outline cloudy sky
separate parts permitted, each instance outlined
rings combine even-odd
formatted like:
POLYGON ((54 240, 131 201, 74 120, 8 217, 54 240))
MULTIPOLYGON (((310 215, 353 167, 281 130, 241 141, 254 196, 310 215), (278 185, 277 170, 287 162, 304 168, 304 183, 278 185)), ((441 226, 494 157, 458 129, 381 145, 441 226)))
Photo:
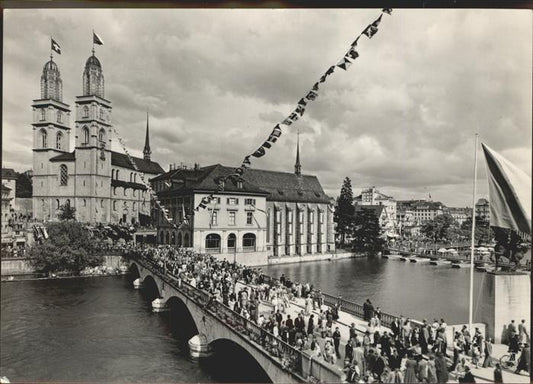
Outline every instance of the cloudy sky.
MULTIPOLYGON (((7 10, 4 14, 2 165, 21 171, 32 168, 31 101, 40 97, 40 77, 50 49, 50 35, 62 46, 62 54, 54 58, 62 72, 64 101, 73 106, 75 96, 81 94, 83 69, 92 47, 92 28, 101 36, 105 44, 96 48, 105 76, 105 97, 113 102, 113 122, 133 153, 142 156, 146 110, 150 112, 152 158, 168 170, 168 163, 240 165, 244 155, 258 148, 276 124, 286 117, 330 65, 337 63, 357 35, 380 14, 380 9, 316 10, 7 10)), ((479 131, 480 139, 531 175, 532 128, 532 19, 530 10, 396 10, 384 16, 378 33, 371 39, 362 36, 358 45, 360 57, 346 72, 338 68, 322 86, 317 100, 310 103, 302 119, 290 127, 264 157, 252 163, 257 168, 284 171, 293 171, 297 127, 300 133, 303 172, 317 175, 327 193, 337 197, 344 176, 351 177, 355 194, 370 184, 399 199, 431 197, 453 207, 471 205, 474 144, 474 133, 479 131)), ((483 158, 479 158, 479 198, 488 193, 483 158)), ((121 150, 115 139, 114 150, 121 150)))

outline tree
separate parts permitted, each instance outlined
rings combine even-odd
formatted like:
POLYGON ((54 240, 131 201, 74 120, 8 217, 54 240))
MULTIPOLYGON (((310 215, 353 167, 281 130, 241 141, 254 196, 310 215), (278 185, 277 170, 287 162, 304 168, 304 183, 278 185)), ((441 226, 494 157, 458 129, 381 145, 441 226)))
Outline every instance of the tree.
POLYGON ((15 193, 17 198, 31 198, 32 196, 32 183, 31 179, 26 172, 24 173, 19 173, 17 178, 16 185, 16 189, 15 193))
POLYGON ((60 213, 59 211, 58 218, 62 221, 75 220, 75 214, 76 210, 75 208, 70 206, 70 204, 66 203, 62 205, 61 205, 59 209, 60 213))
POLYGON ((39 272, 49 273, 53 272, 66 271, 78 273, 83 269, 90 266, 96 266, 101 264, 103 259, 99 252, 95 247, 95 239, 91 238, 89 231, 85 226, 78 222, 74 222, 60 221, 62 222, 51 223, 47 226, 47 230, 49 237, 40 244, 36 243, 29 251, 30 259, 30 264, 39 272))
POLYGON ((341 246, 344 246, 347 233, 350 232, 350 228, 352 223, 354 213, 353 196, 351 181, 348 177, 346 177, 341 188, 340 195, 337 199, 334 215, 334 222, 337 224, 336 231, 340 236, 340 240, 341 246))
POLYGON ((434 219, 426 221, 422 226, 421 231, 425 236, 431 239, 436 243, 439 241, 448 241, 453 239, 453 233, 455 233, 454 229, 455 225, 455 221, 451 215, 447 214, 439 215, 434 218, 434 219))
POLYGON ((357 252, 364 252, 370 255, 376 254, 382 250, 386 240, 382 239, 381 227, 379 223, 379 219, 373 209, 365 208, 363 207, 353 216, 350 227, 350 234, 352 239, 351 244, 353 250, 357 252))
MULTIPOLYGON (((494 236, 493 232, 491 229, 489 221, 477 215, 476 220, 474 237, 476 244, 489 244, 494 236)), ((472 222, 472 218, 468 217, 461 225, 461 229, 463 233, 463 236, 469 239, 471 238, 472 222)))

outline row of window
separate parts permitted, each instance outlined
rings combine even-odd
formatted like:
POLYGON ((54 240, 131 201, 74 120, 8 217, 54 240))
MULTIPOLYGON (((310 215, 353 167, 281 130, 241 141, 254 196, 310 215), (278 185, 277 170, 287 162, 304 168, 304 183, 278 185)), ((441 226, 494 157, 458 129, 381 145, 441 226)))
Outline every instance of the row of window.
MULTIPOLYGON (((137 190, 133 189, 132 195, 134 196, 132 197, 138 197, 139 194, 139 197, 145 198, 146 191, 142 191, 142 193, 137 193, 137 190)), ((128 188, 124 188, 123 194, 124 196, 128 196, 128 188)), ((113 195, 117 195, 117 188, 119 187, 113 187, 113 195)), ((141 192, 140 190, 139 192, 141 192)))
POLYGON ((176 245, 180 247, 190 247, 191 245, 189 240, 190 238, 188 233, 185 233, 182 237, 182 233, 180 232, 176 235, 174 232, 170 233, 168 231, 166 233, 162 232, 161 232, 159 236, 159 240, 160 244, 169 244, 176 245))
MULTIPOLYGON (((47 134, 46 130, 42 129, 41 128, 40 134, 41 132, 41 144, 42 148, 47 148, 48 146, 47 138, 47 134)), ((62 148, 63 137, 63 133, 61 132, 57 132, 56 137, 56 147, 54 148, 61 150, 62 148)))
MULTIPOLYGON (((113 210, 116 211, 118 210, 118 201, 113 201, 113 210)), ((59 199, 56 199, 55 203, 56 207, 56 209, 59 209, 61 205, 59 199)), ((86 207, 87 203, 86 199, 82 199, 81 203, 82 207, 86 207)), ((135 201, 132 205, 132 210, 135 211, 137 210, 137 206, 135 201)), ((100 199, 100 207, 104 209, 104 199, 100 199)), ((45 200, 41 198, 41 202, 43 209, 45 205, 45 200)), ((142 210, 145 210, 147 204, 143 202, 142 205, 142 210)), ((70 205, 70 199, 66 199, 65 203, 66 205, 70 205)), ((127 208, 126 202, 124 202, 124 207, 127 208)))
MULTIPOLYGON (((220 235, 216 234, 209 234, 206 236, 205 245, 206 251, 220 251, 221 245, 221 239, 220 235)), ((246 250, 255 250, 256 244, 256 235, 252 233, 247 233, 243 235, 242 240, 243 248, 246 250)), ((227 247, 229 250, 236 249, 236 234, 229 234, 227 240, 227 247)))
MULTIPOLYGON (((63 115, 62 111, 58 110, 57 112, 56 110, 56 119, 58 123, 62 123, 63 121, 63 115)), ((83 113, 82 117, 85 118, 89 118, 89 107, 84 105, 83 109, 83 113)), ((46 109, 41 109, 40 112, 40 121, 45 121, 46 119, 46 109)), ((99 119, 101 120, 105 120, 105 111, 102 107, 99 111, 99 119)))
MULTIPOLYGON (((234 211, 229 211, 228 214, 228 225, 231 226, 235 226, 236 224, 236 212, 234 211)), ((216 211, 212 211, 211 213, 211 217, 210 222, 212 226, 214 226, 218 225, 218 212, 216 211)), ((253 212, 249 211, 250 212, 246 212, 246 224, 248 225, 252 225, 253 223, 254 218, 253 216, 253 212)))
MULTIPOLYGON (((83 109, 83 113, 82 117, 85 118, 89 118, 89 108, 88 106, 84 106, 83 109)), ((104 108, 100 108, 99 113, 99 119, 101 120, 105 120, 105 112, 104 108)))
MULTIPOLYGON (((119 170, 112 169, 112 171, 111 178, 114 179, 119 180, 119 170)), ((137 173, 131 172, 130 173, 129 181, 132 182, 137 182, 137 173)))
MULTIPOLYGON (((58 110, 56 113, 56 119, 58 123, 62 123, 63 121, 63 115, 62 111, 58 110)), ((41 109, 40 112, 41 113, 40 117, 40 121, 45 121, 46 119, 46 111, 45 109, 41 109)))

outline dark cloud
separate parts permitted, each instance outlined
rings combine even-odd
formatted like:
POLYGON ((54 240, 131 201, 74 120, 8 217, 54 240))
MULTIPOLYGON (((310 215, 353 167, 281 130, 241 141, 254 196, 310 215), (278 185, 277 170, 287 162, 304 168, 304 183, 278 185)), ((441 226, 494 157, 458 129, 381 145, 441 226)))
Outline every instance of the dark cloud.
MULTIPOLYGON (((64 86, 64 101, 72 105, 82 89, 81 79, 84 63, 91 53, 91 31, 94 27, 106 44, 95 51, 103 66, 106 83, 106 97, 113 102, 113 122, 134 154, 142 154, 147 110, 149 111, 153 157, 167 169, 168 163, 239 165, 244 155, 256 149, 265 140, 273 126, 291 113, 298 102, 331 64, 337 63, 357 34, 379 14, 379 10, 194 10, 177 9, 143 10, 5 10, 4 49, 3 164, 23 170, 31 167, 31 101, 39 96, 40 75, 49 55, 49 35, 62 45, 63 53, 54 59, 60 68, 64 86)), ((531 175, 531 105, 532 23, 529 11, 511 10, 395 10, 391 16, 384 15, 379 32, 372 40, 363 37, 358 43, 360 56, 347 72, 338 68, 320 88, 320 98, 310 103, 302 119, 286 130, 267 156, 255 161, 254 167, 289 171, 293 170, 297 128, 301 133, 301 155, 304 172, 317 175, 327 193, 336 195, 345 176, 352 177, 355 192, 371 184, 398 198, 426 197, 430 190, 432 197, 453 205, 470 205, 474 133, 531 175)), ((480 194, 486 193, 485 174, 480 163, 480 194)))

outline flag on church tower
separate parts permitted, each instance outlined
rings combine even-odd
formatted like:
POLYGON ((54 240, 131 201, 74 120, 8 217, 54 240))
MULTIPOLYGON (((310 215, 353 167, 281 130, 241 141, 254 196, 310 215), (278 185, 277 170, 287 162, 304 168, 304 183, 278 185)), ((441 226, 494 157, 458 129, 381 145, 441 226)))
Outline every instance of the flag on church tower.
POLYGON ((93 43, 98 45, 102 45, 104 44, 102 39, 96 34, 97 33, 93 31, 93 43))
POLYGON ((59 44, 52 38, 51 39, 51 50, 55 51, 56 53, 61 54, 61 48, 59 44))

